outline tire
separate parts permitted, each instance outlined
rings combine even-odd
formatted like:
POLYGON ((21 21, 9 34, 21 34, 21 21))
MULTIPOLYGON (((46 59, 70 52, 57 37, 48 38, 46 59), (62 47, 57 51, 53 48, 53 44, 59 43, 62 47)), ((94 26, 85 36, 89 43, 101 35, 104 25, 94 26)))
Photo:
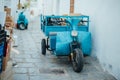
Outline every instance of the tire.
POLYGON ((25 28, 26 29, 28 29, 28 23, 25 28))
POLYGON ((46 55, 46 40, 44 39, 42 39, 41 43, 41 47, 42 55, 46 55))
POLYGON ((25 25, 23 24, 25 23, 20 23, 19 25, 19 29, 22 30, 26 29, 25 25))
POLYGON ((86 57, 90 55, 85 54, 82 56, 86 57))
POLYGON ((74 49, 73 53, 73 57, 72 61, 73 69, 75 72, 81 72, 83 68, 84 64, 84 60, 83 62, 84 58, 83 60, 83 55, 82 51, 78 48, 76 49, 74 49))
POLYGON ((17 22, 16 27, 16 29, 19 29, 19 26, 17 22))

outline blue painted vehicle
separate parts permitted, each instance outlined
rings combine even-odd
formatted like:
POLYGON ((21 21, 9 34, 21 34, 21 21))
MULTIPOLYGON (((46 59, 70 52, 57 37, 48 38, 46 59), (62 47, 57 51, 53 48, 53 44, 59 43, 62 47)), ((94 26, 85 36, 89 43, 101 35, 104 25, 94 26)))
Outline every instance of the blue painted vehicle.
POLYGON ((42 39, 41 44, 41 48, 43 56, 44 55, 46 54, 46 50, 52 51, 53 54, 57 56, 68 56, 71 60, 73 65, 73 69, 75 72, 79 72, 83 69, 84 61, 84 57, 82 56, 86 55, 90 55, 91 51, 91 33, 89 31, 89 16, 85 16, 83 15, 81 16, 41 16, 41 29, 43 32, 47 37, 47 39, 42 39))
POLYGON ((27 29, 28 27, 28 20, 24 14, 22 13, 24 12, 20 12, 19 16, 17 20, 17 28, 21 30, 27 29))
POLYGON ((6 50, 5 52, 6 47, 5 42, 6 44, 6 37, 7 37, 6 33, 4 29, 1 25, 0 23, 0 73, 1 73, 3 69, 3 63, 4 65, 3 60, 3 58, 5 54, 6 50))

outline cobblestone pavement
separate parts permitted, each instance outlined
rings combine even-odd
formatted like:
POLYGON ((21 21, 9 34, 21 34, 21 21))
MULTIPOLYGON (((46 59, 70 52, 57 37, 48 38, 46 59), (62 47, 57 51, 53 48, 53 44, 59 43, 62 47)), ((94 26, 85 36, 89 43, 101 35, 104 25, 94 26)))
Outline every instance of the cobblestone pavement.
POLYGON ((40 23, 39 18, 35 18, 37 19, 35 20, 29 24, 29 26, 28 30, 19 30, 15 29, 14 31, 15 33, 18 37, 18 47, 15 47, 13 48, 19 51, 19 54, 17 54, 14 52, 11 53, 11 54, 13 61, 17 62, 17 66, 13 67, 14 73, 14 80, 116 80, 115 78, 106 72, 103 71, 99 64, 99 63, 96 58, 90 57, 86 57, 85 60, 84 68, 81 73, 77 73, 73 71, 71 63, 69 62, 67 57, 57 57, 53 55, 51 55, 48 51, 46 56, 43 56, 41 53, 41 47, 40 43, 42 38, 45 37, 41 31, 40 30, 40 23))

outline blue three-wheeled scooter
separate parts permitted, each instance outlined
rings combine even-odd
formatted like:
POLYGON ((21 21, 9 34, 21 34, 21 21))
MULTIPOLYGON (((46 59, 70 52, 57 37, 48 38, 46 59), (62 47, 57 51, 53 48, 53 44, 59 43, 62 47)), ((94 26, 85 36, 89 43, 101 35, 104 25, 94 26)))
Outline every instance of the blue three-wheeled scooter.
POLYGON ((83 68, 84 64, 84 55, 90 55, 91 51, 91 33, 89 31, 89 16, 82 15, 80 16, 41 16, 41 29, 43 32, 47 37, 47 39, 42 39, 41 44, 41 52, 44 56, 46 54, 46 50, 52 51, 53 54, 57 56, 68 56, 71 60, 73 66, 73 70, 76 72, 80 72, 83 68))
POLYGON ((24 30, 28 28, 28 20, 24 14, 25 13, 21 12, 20 13, 17 20, 17 29, 24 30))

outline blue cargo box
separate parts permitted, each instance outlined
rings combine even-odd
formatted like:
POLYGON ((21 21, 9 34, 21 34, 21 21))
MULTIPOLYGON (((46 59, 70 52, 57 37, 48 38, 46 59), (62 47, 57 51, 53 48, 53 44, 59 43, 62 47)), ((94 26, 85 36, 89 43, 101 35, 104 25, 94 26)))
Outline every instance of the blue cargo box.
POLYGON ((0 46, 0 74, 2 72, 2 68, 3 56, 4 50, 3 52, 4 48, 4 43, 1 43, 0 46))

